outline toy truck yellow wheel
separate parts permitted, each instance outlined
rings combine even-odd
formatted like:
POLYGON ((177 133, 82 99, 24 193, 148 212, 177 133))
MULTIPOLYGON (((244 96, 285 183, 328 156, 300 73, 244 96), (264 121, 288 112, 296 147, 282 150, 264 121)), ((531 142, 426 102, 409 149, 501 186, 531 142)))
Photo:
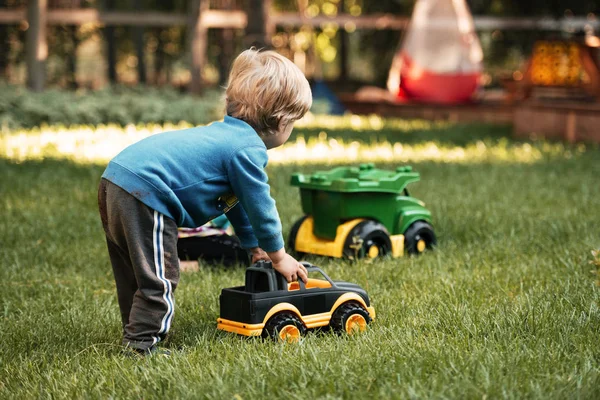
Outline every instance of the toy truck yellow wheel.
POLYGON ((306 328, 301 320, 295 315, 291 313, 283 312, 285 313, 276 314, 268 320, 262 334, 263 337, 269 337, 277 341, 286 342, 297 342, 306 332, 306 328))
POLYGON ((350 259, 383 257, 392 254, 392 245, 388 231, 383 224, 373 220, 364 220, 354 227, 349 233, 346 238, 343 251, 343 256, 350 259))
POLYGON ((364 316, 359 314, 353 314, 347 319, 344 327, 346 332, 350 334, 363 331, 367 329, 367 324, 366 320, 364 316))
POLYGON ((376 244, 372 244, 368 249, 366 252, 366 255, 370 258, 377 258, 381 252, 379 246, 376 244))
POLYGON ((350 302, 348 303, 344 303, 335 310, 332 316, 330 325, 332 329, 338 332, 345 332, 350 335, 365 331, 368 324, 372 321, 367 310, 357 303, 350 302))
POLYGON ((424 221, 416 221, 407 228, 404 234, 405 239, 405 243, 404 247, 409 254, 422 254, 425 250, 430 249, 436 244, 436 237, 431 225, 424 221))

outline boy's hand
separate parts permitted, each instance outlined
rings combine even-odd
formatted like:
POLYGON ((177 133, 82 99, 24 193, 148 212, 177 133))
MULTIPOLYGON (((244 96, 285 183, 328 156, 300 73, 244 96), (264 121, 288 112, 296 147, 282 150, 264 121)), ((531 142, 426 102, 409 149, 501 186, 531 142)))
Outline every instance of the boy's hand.
POLYGON ((262 260, 267 261, 271 261, 271 259, 266 252, 259 247, 255 247, 250 249, 251 255, 252 256, 251 263, 253 264, 257 262, 262 260))
POLYGON ((291 256, 286 253, 284 249, 280 249, 279 251, 267 253, 272 261, 273 268, 284 276, 289 283, 298 279, 301 279, 305 284, 307 281, 307 276, 308 276, 306 268, 291 256))

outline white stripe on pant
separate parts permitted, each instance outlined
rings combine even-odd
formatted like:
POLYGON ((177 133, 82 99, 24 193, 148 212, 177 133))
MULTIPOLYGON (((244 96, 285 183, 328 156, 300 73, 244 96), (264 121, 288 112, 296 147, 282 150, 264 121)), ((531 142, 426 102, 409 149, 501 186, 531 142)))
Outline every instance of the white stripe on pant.
MULTIPOLYGON (((153 232, 154 254, 155 271, 158 278, 163 284, 164 290, 162 297, 167 305, 167 310, 161 322, 161 327, 158 333, 161 334, 166 335, 169 330, 174 309, 173 305, 172 290, 171 283, 166 278, 164 272, 164 259, 163 236, 164 222, 163 215, 155 210, 154 212, 154 228, 153 232)), ((161 339, 155 335, 153 345, 161 339)))

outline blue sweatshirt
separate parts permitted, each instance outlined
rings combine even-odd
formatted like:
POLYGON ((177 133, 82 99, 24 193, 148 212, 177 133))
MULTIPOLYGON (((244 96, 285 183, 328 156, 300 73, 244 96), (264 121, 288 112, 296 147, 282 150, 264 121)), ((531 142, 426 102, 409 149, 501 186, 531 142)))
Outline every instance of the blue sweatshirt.
POLYGON ((181 227, 197 227, 224 213, 230 220, 244 248, 260 247, 267 252, 276 251, 283 248, 281 225, 264 169, 268 160, 266 146, 253 128, 242 120, 226 116, 223 122, 215 122, 208 126, 161 133, 146 138, 126 148, 109 163, 102 177, 122 188, 151 208, 171 218, 181 227))

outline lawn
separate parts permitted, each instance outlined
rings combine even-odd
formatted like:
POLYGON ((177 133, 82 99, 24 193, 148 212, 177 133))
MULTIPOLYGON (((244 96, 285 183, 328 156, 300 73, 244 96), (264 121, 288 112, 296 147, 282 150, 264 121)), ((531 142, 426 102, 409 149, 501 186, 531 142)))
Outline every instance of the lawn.
POLYGON ((301 214, 298 191, 287 184, 292 171, 308 172, 331 167, 327 163, 377 161, 377 167, 388 168, 407 163, 421 173, 422 181, 411 186, 411 194, 425 201, 432 211, 439 247, 426 255, 392 260, 345 262, 323 258, 310 258, 334 279, 356 282, 367 289, 379 316, 364 334, 350 336, 313 331, 297 344, 278 344, 216 331, 219 289, 243 283, 244 269, 202 266, 199 272, 184 273, 176 293, 177 309, 170 337, 164 345, 173 351, 171 358, 129 359, 120 355, 120 324, 114 284, 96 206, 96 188, 106 161, 62 155, 53 144, 29 156, 28 147, 20 153, 6 150, 8 135, 0 141, 0 282, 4 282, 0 299, 0 398, 358 398, 600 398, 600 267, 593 264, 592 250, 600 248, 600 148, 588 145, 570 146, 554 143, 512 141, 509 127, 473 126, 421 123, 405 124, 376 119, 369 125, 317 121, 300 126, 288 147, 274 153, 268 171, 285 232, 301 214), (52 152, 54 159, 43 159, 44 151, 52 152), (287 157, 304 152, 312 157, 287 157))

